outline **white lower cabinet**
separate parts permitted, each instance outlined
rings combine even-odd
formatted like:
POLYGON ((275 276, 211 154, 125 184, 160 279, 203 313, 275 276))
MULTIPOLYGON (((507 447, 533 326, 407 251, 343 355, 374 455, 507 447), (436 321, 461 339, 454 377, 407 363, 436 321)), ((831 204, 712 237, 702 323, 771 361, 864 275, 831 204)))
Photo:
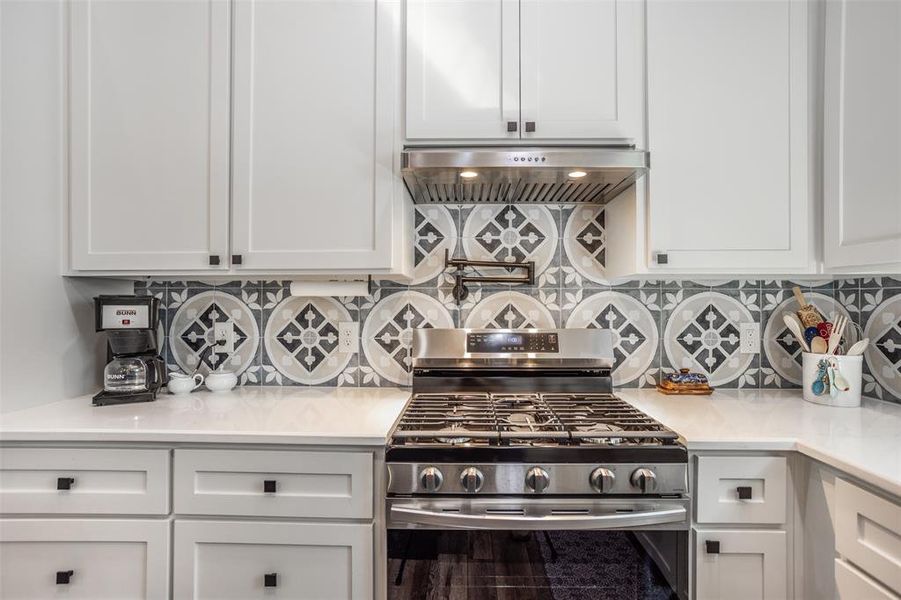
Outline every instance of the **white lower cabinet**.
POLYGON ((839 600, 898 600, 900 597, 853 566, 841 559, 835 559, 835 573, 836 595, 839 600))
POLYGON ((705 530, 695 530, 695 597, 699 600, 775 600, 788 597, 787 533, 783 531, 773 530, 705 530))
POLYGON ((70 600, 81 599, 101 600, 164 599, 169 595, 169 522, 165 520, 146 520, 0 519, 0 598, 12 600, 63 597, 70 600))
POLYGON ((174 599, 232 599, 269 598, 314 599, 318 600, 371 598, 373 594, 373 524, 199 521, 180 520, 175 523, 174 566, 174 599))

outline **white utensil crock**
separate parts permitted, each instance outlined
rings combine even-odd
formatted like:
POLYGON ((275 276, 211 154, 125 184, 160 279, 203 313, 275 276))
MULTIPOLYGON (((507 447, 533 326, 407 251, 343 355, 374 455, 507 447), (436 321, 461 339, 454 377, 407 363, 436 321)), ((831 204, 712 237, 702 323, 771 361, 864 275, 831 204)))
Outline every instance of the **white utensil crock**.
POLYGON ((834 355, 810 353, 802 353, 802 382, 804 399, 810 402, 825 405, 839 407, 859 407, 861 402, 862 380, 862 366, 863 356, 834 355), (812 385, 816 378, 819 371, 819 364, 821 360, 834 360, 839 372, 847 382, 849 389, 845 391, 838 391, 833 395, 830 385, 824 394, 818 396, 812 392, 812 385))

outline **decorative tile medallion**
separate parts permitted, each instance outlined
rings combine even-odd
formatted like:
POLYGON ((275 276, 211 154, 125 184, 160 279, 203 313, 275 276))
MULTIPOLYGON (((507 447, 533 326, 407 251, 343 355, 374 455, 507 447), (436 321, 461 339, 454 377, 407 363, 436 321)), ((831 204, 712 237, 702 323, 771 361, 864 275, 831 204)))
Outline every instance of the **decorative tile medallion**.
POLYGON ((755 354, 743 354, 739 352, 740 322, 756 322, 749 310, 736 299, 718 292, 702 292, 689 297, 676 306, 667 322, 664 338, 664 349, 671 365, 675 368, 688 368, 705 372, 713 386, 722 385, 739 377, 752 363, 755 354))
POLYGON ((198 371, 204 374, 219 368, 241 374, 256 358, 259 345, 259 330, 257 321, 251 309, 236 297, 222 292, 206 291, 187 298, 179 307, 173 318, 169 328, 170 350, 176 363, 187 373, 198 371), (214 323, 232 322, 234 330, 234 351, 230 353, 223 352, 214 340, 214 323))
POLYGON ((556 213, 543 206, 508 205, 503 207, 475 205, 466 219, 463 229, 463 250, 468 258, 474 260, 492 260, 510 262, 535 261, 537 274, 543 272, 552 262, 557 255, 558 238, 556 220, 556 213))
POLYGON ((637 299, 621 292, 606 291, 592 295, 585 299, 574 308, 566 324, 566 328, 600 328, 609 330, 612 334, 615 360, 613 373, 614 385, 622 385, 635 380, 642 376, 652 365, 657 354, 659 337, 657 325, 651 312, 637 299))
POLYGON ((271 364, 287 378, 300 384, 317 385, 331 380, 346 368, 354 353, 341 351, 338 344, 339 323, 354 321, 347 309, 336 298, 310 297, 288 297, 273 309, 266 325, 264 339, 264 347, 271 364))
MULTIPOLYGON (((773 369, 783 378, 796 385, 802 385, 802 350, 800 345, 783 321, 783 314, 796 312, 799 303, 791 296, 776 306, 767 322, 763 332, 763 346, 766 357, 773 369)), ((849 313, 829 296, 815 292, 806 292, 805 297, 809 303, 813 304, 826 319, 833 322, 839 313, 848 318, 850 323, 854 322, 849 313)), ((855 327, 848 327, 843 335, 845 349, 858 340, 858 333, 855 327)))
POLYGON ((405 291, 383 297, 368 313, 362 331, 362 345, 365 356, 370 365, 379 375, 396 384, 410 385, 410 378, 412 329, 423 328, 453 328, 454 324, 451 314, 439 301, 423 293, 415 291, 405 291))
POLYGON ((484 298, 470 310, 465 321, 465 328, 484 329, 515 329, 538 328, 555 328, 556 324, 553 316, 549 309, 536 298, 519 292, 510 291, 492 294, 484 298))
POLYGON ((603 207, 579 206, 574 208, 568 218, 564 229, 563 248, 570 263, 579 273, 588 279, 597 283, 605 283, 606 251, 606 236, 605 213, 603 207))
POLYGON ((444 262, 445 250, 453 257, 457 244, 457 227, 455 221, 455 215, 444 206, 416 206, 415 213, 414 270, 411 285, 419 285, 434 278, 444 270, 444 262))
POLYGON ((897 398, 901 398, 901 294, 896 294, 877 306, 870 315, 866 324, 864 336, 870 338, 870 345, 865 354, 866 360, 871 373, 882 386, 897 398))

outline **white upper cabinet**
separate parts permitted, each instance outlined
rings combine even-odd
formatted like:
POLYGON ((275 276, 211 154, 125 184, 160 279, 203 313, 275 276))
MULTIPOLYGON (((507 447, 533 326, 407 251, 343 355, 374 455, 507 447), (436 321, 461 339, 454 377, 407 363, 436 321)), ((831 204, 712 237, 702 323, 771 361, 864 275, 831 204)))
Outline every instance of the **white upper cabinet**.
POLYGON ((70 269, 106 271, 210 269, 210 256, 221 256, 220 269, 227 265, 229 192, 229 4, 218 0, 182 2, 82 0, 70 3, 70 269))
POLYGON ((395 135, 400 6, 399 0, 316 0, 289 2, 248 0, 235 3, 233 144, 232 254, 241 257, 236 267, 248 271, 273 270, 313 271, 390 270, 402 246, 406 223, 398 216, 409 207, 394 169, 400 153, 399 137, 395 135))
POLYGON ((901 2, 880 0, 830 0, 826 5, 825 94, 824 105, 824 261, 827 269, 839 272, 901 272, 901 40, 901 2))
POLYGON ((519 139, 519 94, 519 0, 408 0, 406 11, 406 137, 410 140, 447 139, 519 139))
POLYGON ((631 139, 637 137, 640 126, 642 65, 641 3, 635 0, 521 0, 521 114, 523 139, 631 139))
POLYGON ((628 0, 408 0, 406 24, 406 138, 409 142, 466 140, 475 141, 526 142, 532 140, 561 140, 629 141, 640 136, 642 62, 642 3, 628 0))
POLYGON ((650 269, 687 272, 812 272, 811 143, 808 122, 812 114, 808 94, 809 61, 808 2, 796 0, 740 1, 649 0, 647 7, 648 134, 651 168, 648 176, 649 254, 650 269), (665 254, 667 263, 655 261, 658 254, 665 254))

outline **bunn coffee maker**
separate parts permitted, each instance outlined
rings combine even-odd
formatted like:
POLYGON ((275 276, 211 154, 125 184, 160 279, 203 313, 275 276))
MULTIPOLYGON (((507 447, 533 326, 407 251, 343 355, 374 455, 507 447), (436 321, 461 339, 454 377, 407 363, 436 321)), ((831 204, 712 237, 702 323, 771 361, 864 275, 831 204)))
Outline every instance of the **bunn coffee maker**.
POLYGON ((156 331, 159 320, 159 299, 150 296, 116 295, 100 295, 94 299, 95 311, 95 330, 106 332, 108 340, 108 363, 104 370, 104 389, 93 397, 93 404, 97 406, 152 401, 164 383, 165 369, 163 361, 159 358, 156 331))

